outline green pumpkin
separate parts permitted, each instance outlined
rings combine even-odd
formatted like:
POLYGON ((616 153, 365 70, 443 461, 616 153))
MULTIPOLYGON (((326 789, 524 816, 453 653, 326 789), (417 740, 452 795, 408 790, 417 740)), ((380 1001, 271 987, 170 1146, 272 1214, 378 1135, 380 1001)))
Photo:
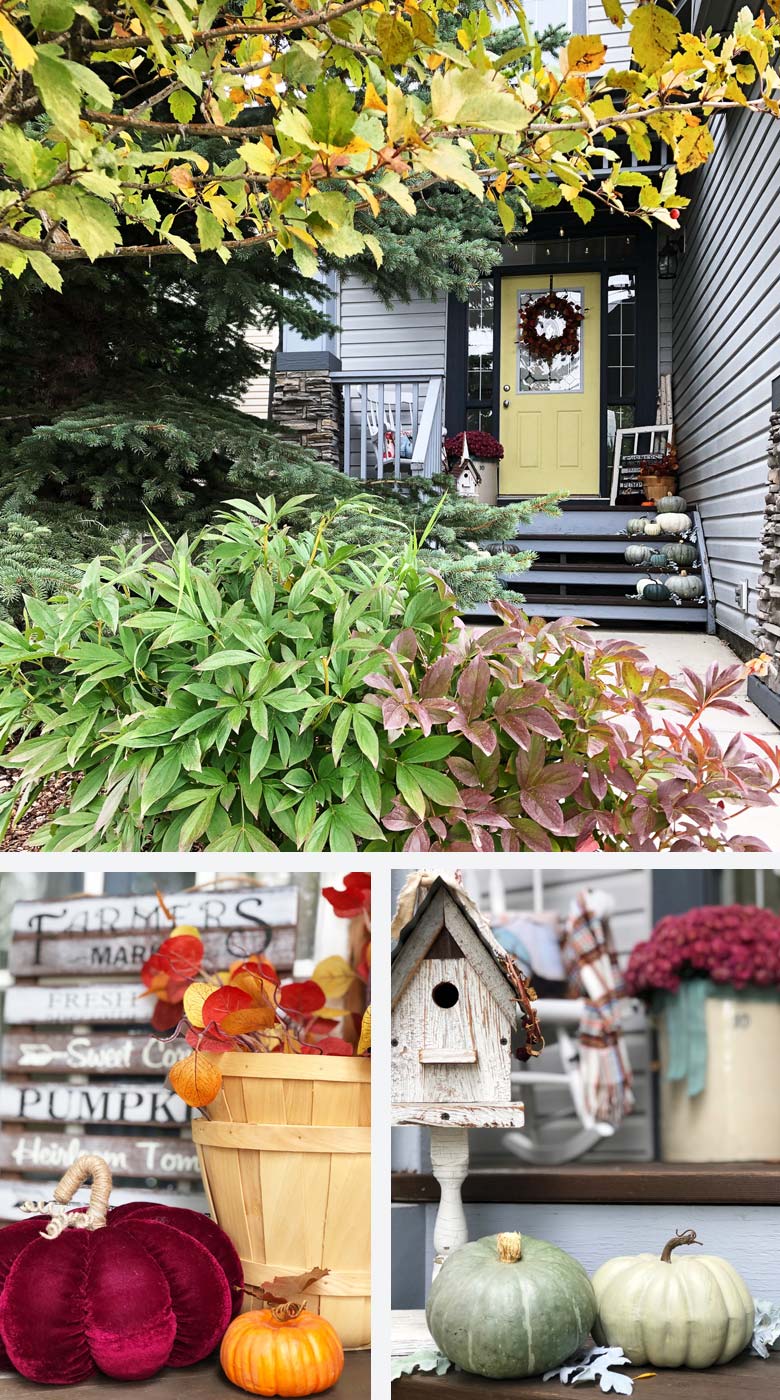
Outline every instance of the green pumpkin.
POLYGON ((636 544, 632 544, 627 547, 624 553, 625 562, 634 566, 643 565, 648 561, 651 555, 651 551, 648 547, 636 544))
POLYGON ((657 508, 660 513, 678 513, 686 511, 687 506, 687 502, 682 496, 670 494, 662 498, 657 504, 657 508))
POLYGON ((668 587, 664 584, 656 581, 653 581, 643 589, 642 595, 643 599, 653 602, 661 602, 668 601, 671 597, 668 587))
POLYGON ((629 535, 639 535, 644 534, 647 521, 643 516, 638 518, 633 518, 628 520, 626 528, 629 535))
POLYGON ((636 590, 638 596, 642 598, 647 588, 656 582, 654 579, 648 578, 642 578, 637 581, 636 590))
POLYGON ((448 1359, 465 1371, 493 1379, 519 1378, 538 1374, 558 1366, 585 1342, 596 1316, 596 1299, 586 1272, 574 1258, 552 1244, 519 1234, 499 1234, 468 1243, 451 1253, 433 1283, 426 1307, 427 1325, 437 1345, 448 1359))
POLYGON ((647 568, 652 569, 668 571, 669 563, 667 554, 663 551, 653 551, 647 560, 647 568))
POLYGON ((684 541, 680 541, 668 544, 665 548, 665 552, 668 559, 681 568, 686 568, 695 562, 697 552, 695 546, 684 541))
POLYGON ((667 587, 672 594, 682 599, 695 600, 703 595, 704 590, 701 578, 696 575, 689 575, 684 571, 677 575, 673 576, 667 580, 667 587))

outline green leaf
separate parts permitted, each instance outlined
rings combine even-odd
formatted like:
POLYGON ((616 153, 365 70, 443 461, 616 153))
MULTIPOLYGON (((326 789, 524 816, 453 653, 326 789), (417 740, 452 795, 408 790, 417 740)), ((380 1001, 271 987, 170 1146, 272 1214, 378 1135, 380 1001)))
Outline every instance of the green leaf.
POLYGON ((306 102, 306 111, 309 118, 311 133, 316 141, 334 147, 344 147, 351 141, 355 119, 354 97, 345 83, 334 78, 319 82, 308 95, 306 102))
POLYGON ((63 219, 72 238, 82 246, 91 261, 113 251, 119 241, 119 228, 117 219, 112 208, 100 198, 74 188, 63 187, 31 197, 30 202, 34 207, 40 207, 58 219, 63 219))
POLYGON ((379 774, 373 769, 361 764, 360 781, 360 791, 366 806, 373 815, 378 818, 381 814, 381 783, 379 774))
MULTIPOLYGON (((71 141, 77 141, 79 134, 80 92, 65 62, 44 52, 42 46, 37 46, 37 57, 32 76, 45 110, 65 137, 71 141)), ((53 193, 60 195, 70 195, 73 191, 62 189, 53 193)))
POLYGON ((181 827, 178 844, 180 850, 187 850, 204 835, 208 828, 212 819, 219 794, 219 790, 214 788, 208 794, 191 812, 181 827))
POLYGON ((385 62, 393 66, 403 66, 414 51, 414 35, 411 27, 406 21, 389 14, 380 14, 376 24, 376 39, 385 62))
POLYGON ((352 726, 358 746, 374 768, 378 768, 379 758, 379 743, 376 730, 368 718, 357 710, 354 710, 352 718, 352 726))
POLYGON ((198 205, 196 212, 196 223, 199 242, 204 250, 213 250, 220 247, 224 238, 224 230, 223 226, 210 210, 204 205, 198 205))
POLYGON ((396 784, 403 799, 420 818, 424 817, 426 809, 425 798, 412 770, 399 763, 396 769, 396 784))
POLYGON ((69 0, 28 0, 28 8, 31 19, 36 29, 54 33, 58 33, 69 28, 74 20, 75 10, 69 0))
POLYGON ((398 750, 398 758, 409 763, 437 763, 451 754, 461 743, 461 738, 442 735, 432 735, 417 740, 403 748, 398 750))
POLYGON ((436 769, 415 764, 408 765, 408 771, 425 794, 433 801, 442 806, 450 806, 458 802, 458 789, 454 781, 445 774, 436 771, 436 769))
POLYGON ((428 148, 418 148, 413 151, 413 162, 416 168, 421 168, 429 171, 444 181, 451 182, 475 195, 481 201, 484 197, 483 182, 471 166, 468 153, 460 148, 448 143, 428 148))
POLYGON ((191 122, 196 108, 196 99, 190 92, 178 90, 170 95, 168 101, 172 116, 176 122, 187 123, 191 122))
POLYGON ((346 705, 341 711, 335 723, 331 741, 331 747, 334 763, 338 764, 349 733, 353 718, 353 711, 346 705))
POLYGON ((438 69, 431 82, 431 104, 433 115, 444 124, 459 126, 478 124, 497 132, 515 135, 526 127, 532 119, 532 109, 524 107, 517 97, 508 87, 505 78, 493 69, 463 68, 453 67, 445 71, 438 69))
POLYGON ((273 581, 267 569, 260 567, 255 571, 250 590, 250 598, 262 623, 266 625, 270 622, 275 604, 275 591, 273 581))
POLYGON ((151 769, 144 782, 141 794, 140 810, 142 818, 157 801, 166 796, 176 782, 181 771, 181 757, 177 749, 172 748, 151 769))
POLYGON ((217 671, 229 667, 246 665, 257 660, 256 653, 239 650, 226 650, 213 654, 198 664, 195 669, 202 672, 208 672, 217 671))

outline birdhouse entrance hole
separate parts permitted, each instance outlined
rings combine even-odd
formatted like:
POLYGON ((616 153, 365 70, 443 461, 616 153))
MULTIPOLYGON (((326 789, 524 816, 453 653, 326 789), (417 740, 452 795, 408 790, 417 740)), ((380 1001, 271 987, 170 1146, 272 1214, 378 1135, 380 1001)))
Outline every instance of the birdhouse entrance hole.
POLYGON ((449 981, 444 981, 437 984, 432 991, 432 998, 436 1005, 443 1009, 448 1009, 456 1005, 459 1000, 460 994, 458 987, 449 981))

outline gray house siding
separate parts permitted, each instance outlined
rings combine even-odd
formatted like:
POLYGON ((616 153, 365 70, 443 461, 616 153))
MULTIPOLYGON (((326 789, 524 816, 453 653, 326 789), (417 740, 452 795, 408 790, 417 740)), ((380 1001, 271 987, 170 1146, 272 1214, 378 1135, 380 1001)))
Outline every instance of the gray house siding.
MULTIPOLYGON (((621 30, 607 20, 601 0, 587 0, 587 33, 597 34, 604 40, 607 50, 605 68, 625 69, 630 65, 631 53, 628 40, 630 27, 626 25, 621 30)), ((628 15, 635 7, 637 0, 623 0, 623 7, 628 15)))
POLYGON ((409 302, 399 302, 388 308, 373 290, 354 275, 342 279, 338 317, 340 326, 339 353, 343 371, 359 376, 366 374, 406 372, 428 375, 443 375, 445 371, 447 308, 446 298, 430 301, 414 294, 409 302))
POLYGON ((682 491, 701 511, 717 599, 716 620, 721 627, 750 643, 754 637, 759 554, 767 476, 767 441, 772 381, 780 372, 780 280, 777 276, 777 251, 780 241, 780 122, 739 114, 719 119, 715 125, 716 152, 708 166, 691 183, 692 204, 685 216, 685 252, 674 290, 673 332, 675 353, 674 406, 682 491), (734 590, 745 580, 748 584, 748 610, 738 607, 734 590))

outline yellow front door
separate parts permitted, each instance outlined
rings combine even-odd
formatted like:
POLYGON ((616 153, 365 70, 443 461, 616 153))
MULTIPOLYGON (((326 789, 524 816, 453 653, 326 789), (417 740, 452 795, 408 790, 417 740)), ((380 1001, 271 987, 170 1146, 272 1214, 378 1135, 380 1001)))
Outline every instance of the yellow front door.
POLYGON ((534 356, 519 341, 519 313, 528 299, 550 292, 550 274, 504 277, 501 285, 500 438, 506 452, 500 468, 501 495, 525 496, 564 491, 576 495, 598 495, 600 487, 601 399, 600 366, 601 275, 597 273, 555 275, 552 287, 587 313, 579 328, 579 349, 573 357, 557 357, 551 364, 534 356))

